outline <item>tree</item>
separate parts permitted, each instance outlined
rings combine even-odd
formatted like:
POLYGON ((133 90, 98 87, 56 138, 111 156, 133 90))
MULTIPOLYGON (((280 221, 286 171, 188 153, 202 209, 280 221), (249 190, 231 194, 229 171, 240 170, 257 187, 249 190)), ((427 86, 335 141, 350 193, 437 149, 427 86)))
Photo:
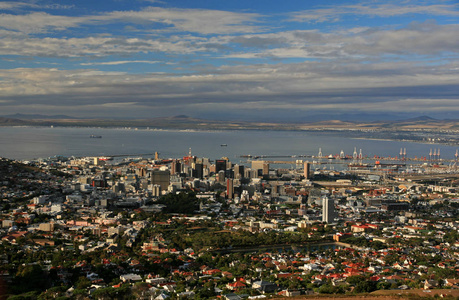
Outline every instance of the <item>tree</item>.
POLYGON ((61 286, 57 286, 49 289, 39 295, 38 300, 46 300, 55 299, 63 295, 67 289, 66 287, 61 286))
POLYGON ((346 281, 350 284, 355 286, 356 285, 360 282, 365 280, 363 276, 350 276, 348 277, 347 277, 346 281))
POLYGON ((160 198, 157 202, 159 204, 163 204, 167 206, 162 210, 166 213, 177 213, 192 214, 199 209, 199 199, 197 199, 196 194, 189 192, 191 193, 168 194, 160 198))
POLYGON ((96 299, 106 300, 115 299, 134 299, 136 298, 132 295, 131 290, 129 286, 123 286, 119 288, 108 287, 106 288, 102 288, 95 290, 92 294, 93 298, 96 299))
POLYGON ((319 293, 324 294, 340 294, 345 292, 345 291, 344 287, 340 286, 333 286, 332 284, 328 283, 323 285, 319 288, 319 293))
POLYGON ((33 291, 41 291, 49 286, 49 282, 47 274, 43 271, 39 265, 34 264, 32 265, 20 266, 14 280, 12 289, 17 293, 33 291))
POLYGON ((209 282, 205 283, 202 288, 197 289, 195 296, 195 299, 206 299, 216 296, 213 284, 210 280, 209 282))
POLYGON ((391 283, 387 282, 378 282, 376 286, 377 289, 380 290, 385 290, 390 289, 391 285, 391 283))
POLYGON ((376 282, 368 280, 364 280, 357 283, 354 290, 355 293, 369 293, 375 291, 377 288, 376 282))
POLYGON ((76 285, 76 289, 84 289, 90 286, 91 286, 91 282, 88 278, 84 276, 80 276, 78 280, 75 285, 76 285))

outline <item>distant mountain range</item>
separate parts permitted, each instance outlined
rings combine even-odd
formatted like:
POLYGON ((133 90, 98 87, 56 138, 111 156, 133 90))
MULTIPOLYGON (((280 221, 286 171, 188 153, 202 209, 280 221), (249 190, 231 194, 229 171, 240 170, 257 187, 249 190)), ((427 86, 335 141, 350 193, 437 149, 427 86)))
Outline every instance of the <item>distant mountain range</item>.
POLYGON ((144 127, 167 129, 198 129, 202 130, 209 129, 218 129, 223 130, 228 129, 249 129, 272 130, 323 130, 327 129, 332 130, 356 129, 369 130, 417 130, 422 129, 437 130, 459 130, 459 119, 444 120, 440 120, 425 116, 395 121, 352 121, 330 120, 311 122, 297 122, 293 123, 279 122, 268 122, 228 121, 201 119, 191 117, 184 115, 146 119, 123 120, 115 119, 80 119, 64 115, 52 115, 52 116, 33 114, 34 115, 20 114, 0 116, 0 126, 73 126, 96 127, 135 127, 146 128, 144 127))
POLYGON ((64 115, 51 115, 31 114, 22 114, 18 113, 16 114, 8 115, 0 116, 0 117, 14 119, 28 120, 41 119, 77 119, 75 118, 70 116, 64 115))

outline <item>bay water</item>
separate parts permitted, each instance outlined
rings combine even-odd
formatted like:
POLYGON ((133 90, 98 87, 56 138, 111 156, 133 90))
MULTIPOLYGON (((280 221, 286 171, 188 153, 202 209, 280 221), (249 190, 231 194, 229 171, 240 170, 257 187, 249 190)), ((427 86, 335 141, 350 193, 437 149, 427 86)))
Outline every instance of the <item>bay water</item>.
POLYGON ((158 130, 123 128, 42 127, 0 127, 0 157, 21 160, 28 160, 59 155, 70 157, 122 155, 135 156, 159 152, 161 158, 178 158, 188 155, 190 147, 193 155, 215 159, 227 157, 233 162, 237 163, 241 155, 265 155, 269 156, 306 155, 317 155, 320 147, 324 156, 331 154, 336 155, 342 151, 351 156, 356 148, 358 153, 361 149, 364 156, 398 156, 401 148, 406 149, 406 156, 412 158, 429 156, 430 149, 441 149, 441 158, 454 159, 457 147, 452 146, 427 144, 411 142, 349 138, 339 134, 322 134, 320 132, 292 131, 239 130, 229 131, 158 130), (91 134, 102 138, 90 138, 91 134))

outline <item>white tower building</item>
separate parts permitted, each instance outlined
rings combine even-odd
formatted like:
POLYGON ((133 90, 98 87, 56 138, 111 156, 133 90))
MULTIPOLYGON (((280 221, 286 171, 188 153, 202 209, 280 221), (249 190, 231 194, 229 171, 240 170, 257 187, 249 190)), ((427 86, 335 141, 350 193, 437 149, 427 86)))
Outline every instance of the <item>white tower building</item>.
POLYGON ((322 215, 322 220, 323 222, 332 223, 334 222, 335 215, 334 200, 327 197, 323 197, 322 202, 322 210, 323 208, 322 215))

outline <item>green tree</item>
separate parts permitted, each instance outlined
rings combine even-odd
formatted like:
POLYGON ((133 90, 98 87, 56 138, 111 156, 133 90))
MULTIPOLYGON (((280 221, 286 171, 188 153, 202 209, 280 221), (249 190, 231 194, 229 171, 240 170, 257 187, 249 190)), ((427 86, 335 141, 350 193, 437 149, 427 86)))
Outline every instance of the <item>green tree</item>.
POLYGON ((369 293, 374 291, 377 289, 377 285, 376 282, 368 280, 364 280, 357 283, 354 290, 355 293, 369 293))
POLYGON ((49 282, 47 274, 43 271, 39 265, 35 264, 32 265, 20 266, 18 270, 14 279, 12 288, 15 293, 22 293, 32 291, 41 291, 45 289, 49 286, 50 282, 49 282))
POLYGON ((160 198, 157 202, 159 204, 163 204, 167 206, 162 210, 166 213, 177 213, 192 214, 199 209, 199 199, 197 198, 195 193, 191 193, 168 194, 160 198))

